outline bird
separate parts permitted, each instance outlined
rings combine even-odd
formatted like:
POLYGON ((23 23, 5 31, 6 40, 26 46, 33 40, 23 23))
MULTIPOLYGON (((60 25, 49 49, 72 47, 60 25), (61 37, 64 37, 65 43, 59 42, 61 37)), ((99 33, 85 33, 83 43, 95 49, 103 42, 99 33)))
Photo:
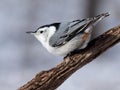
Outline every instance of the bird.
POLYGON ((25 33, 28 33, 34 35, 38 40, 39 41, 40 41, 43 46, 44 47, 51 53, 58 56, 66 56, 70 54, 70 53, 75 51, 76 50, 80 50, 86 48, 91 39, 92 33, 95 25, 100 21, 106 17, 110 15, 108 12, 107 13, 103 13, 93 17, 89 18, 82 19, 78 19, 73 21, 57 22, 51 24, 47 24, 39 27, 38 29, 34 31, 29 31, 25 33))

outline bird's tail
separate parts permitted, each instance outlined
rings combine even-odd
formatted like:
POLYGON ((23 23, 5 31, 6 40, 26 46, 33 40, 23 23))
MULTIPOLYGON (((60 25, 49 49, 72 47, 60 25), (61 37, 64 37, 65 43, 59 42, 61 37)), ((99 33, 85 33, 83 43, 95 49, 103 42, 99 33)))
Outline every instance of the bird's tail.
POLYGON ((84 24, 77 29, 77 33, 79 34, 81 32, 85 32, 87 30, 87 31, 91 29, 87 29, 88 27, 92 26, 93 27, 94 26, 100 21, 111 14, 107 13, 103 13, 101 14, 91 18, 83 19, 84 22, 85 20, 85 24, 84 24))
POLYGON ((93 25, 95 25, 100 21, 106 17, 110 15, 108 12, 107 13, 103 13, 92 18, 88 18, 88 21, 92 21, 93 23, 93 25))

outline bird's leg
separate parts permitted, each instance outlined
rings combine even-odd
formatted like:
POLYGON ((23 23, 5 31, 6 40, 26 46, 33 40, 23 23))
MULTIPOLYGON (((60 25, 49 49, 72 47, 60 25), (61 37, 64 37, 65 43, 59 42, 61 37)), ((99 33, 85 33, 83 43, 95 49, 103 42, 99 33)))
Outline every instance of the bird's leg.
POLYGON ((64 58, 68 57, 66 56, 72 56, 70 55, 76 54, 80 52, 80 49, 77 49, 67 54, 64 58))

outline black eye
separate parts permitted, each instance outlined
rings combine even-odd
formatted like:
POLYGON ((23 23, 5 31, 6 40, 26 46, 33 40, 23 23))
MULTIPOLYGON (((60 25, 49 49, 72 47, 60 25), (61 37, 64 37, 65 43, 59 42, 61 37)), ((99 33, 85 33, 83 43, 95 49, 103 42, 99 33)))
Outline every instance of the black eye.
POLYGON ((41 35, 43 32, 44 31, 40 31, 41 35))

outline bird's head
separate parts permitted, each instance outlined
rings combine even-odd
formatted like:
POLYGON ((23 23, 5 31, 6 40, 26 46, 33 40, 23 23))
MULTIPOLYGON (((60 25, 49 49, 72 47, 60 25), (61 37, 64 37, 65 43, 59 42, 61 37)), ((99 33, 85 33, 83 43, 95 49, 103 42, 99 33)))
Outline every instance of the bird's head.
POLYGON ((56 23, 52 24, 46 25, 40 27, 35 31, 34 32, 32 31, 25 32, 33 35, 42 43, 45 43, 49 41, 50 37, 57 31, 59 24, 60 23, 56 23))

